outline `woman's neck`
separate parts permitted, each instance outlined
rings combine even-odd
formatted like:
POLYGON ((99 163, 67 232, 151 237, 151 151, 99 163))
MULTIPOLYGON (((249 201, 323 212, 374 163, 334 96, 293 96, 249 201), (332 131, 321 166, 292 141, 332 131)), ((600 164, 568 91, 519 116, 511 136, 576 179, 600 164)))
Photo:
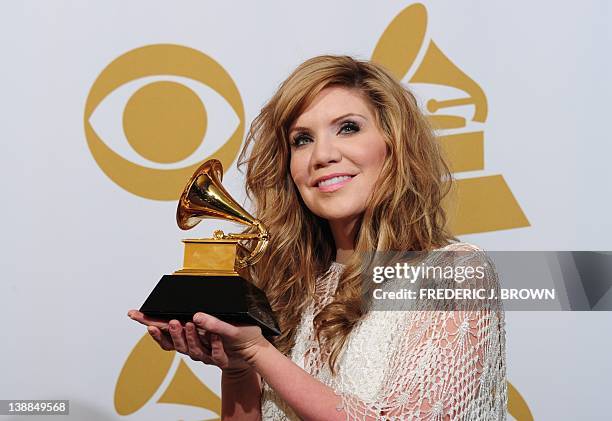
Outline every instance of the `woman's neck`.
POLYGON ((335 261, 339 263, 346 264, 354 252, 354 245, 357 229, 357 219, 353 219, 351 220, 330 220, 329 223, 330 228, 336 247, 336 254, 335 261))

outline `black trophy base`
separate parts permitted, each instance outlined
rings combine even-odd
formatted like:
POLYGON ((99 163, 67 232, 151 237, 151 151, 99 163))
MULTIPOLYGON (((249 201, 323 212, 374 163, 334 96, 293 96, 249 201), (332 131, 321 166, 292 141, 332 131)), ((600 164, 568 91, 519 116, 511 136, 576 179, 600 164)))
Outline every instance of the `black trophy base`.
POLYGON ((236 276, 169 275, 164 275, 139 310, 147 316, 169 320, 176 319, 182 322, 192 321, 194 314, 198 312, 203 312, 230 323, 257 325, 261 328, 264 336, 275 336, 280 334, 279 328, 264 292, 251 283, 240 277, 236 276))

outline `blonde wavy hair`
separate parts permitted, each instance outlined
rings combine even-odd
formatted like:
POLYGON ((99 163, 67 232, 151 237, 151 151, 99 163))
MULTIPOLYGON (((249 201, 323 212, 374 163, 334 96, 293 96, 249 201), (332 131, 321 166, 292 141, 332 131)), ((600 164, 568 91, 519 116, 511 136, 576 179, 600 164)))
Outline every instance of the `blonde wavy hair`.
POLYGON ((287 356, 294 345, 296 329, 302 313, 315 291, 315 278, 326 271, 335 257, 334 241, 327 221, 313 214, 305 205, 290 175, 290 149, 289 128, 323 88, 340 86, 359 91, 370 104, 387 146, 387 158, 358 228, 354 246, 355 252, 341 275, 335 297, 315 318, 314 325, 319 342, 330 353, 329 366, 335 374, 336 362, 351 330, 366 313, 367 308, 362 289, 360 256, 373 251, 413 250, 428 251, 447 244, 454 238, 446 229, 446 217, 441 203, 449 189, 451 174, 443 158, 431 127, 419 108, 416 99, 394 76, 379 65, 345 56, 324 55, 310 59, 300 65, 283 83, 252 123, 238 162, 239 168, 246 166, 246 190, 254 208, 254 213, 270 230, 270 243, 265 254, 257 264, 250 268, 247 276, 265 292, 277 317, 282 334, 274 339, 275 346, 287 356))

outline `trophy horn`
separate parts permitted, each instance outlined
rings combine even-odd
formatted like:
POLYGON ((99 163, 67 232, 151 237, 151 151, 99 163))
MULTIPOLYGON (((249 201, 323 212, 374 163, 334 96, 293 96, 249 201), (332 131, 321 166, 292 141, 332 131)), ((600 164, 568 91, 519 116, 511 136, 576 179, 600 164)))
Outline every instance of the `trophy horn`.
POLYGON ((221 184, 223 176, 223 168, 221 162, 213 158, 203 163, 193 175, 187 184, 179 200, 176 217, 178 226, 185 231, 197 225, 203 219, 210 218, 234 221, 248 226, 257 228, 257 233, 225 234, 219 230, 215 231, 214 239, 256 240, 258 244, 251 250, 240 244, 250 252, 249 256, 237 260, 236 267, 240 269, 254 263, 261 257, 267 246, 269 238, 267 230, 261 222, 255 218, 234 200, 221 184))

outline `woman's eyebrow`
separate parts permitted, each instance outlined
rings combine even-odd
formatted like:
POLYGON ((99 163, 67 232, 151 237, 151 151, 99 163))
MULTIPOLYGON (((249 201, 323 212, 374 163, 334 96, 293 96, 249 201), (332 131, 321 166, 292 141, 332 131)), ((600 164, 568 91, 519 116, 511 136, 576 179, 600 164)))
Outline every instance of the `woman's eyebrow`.
POLYGON ((357 116, 365 120, 367 120, 366 117, 358 113, 349 113, 342 115, 333 119, 330 123, 334 124, 343 119, 352 116, 357 116))
MULTIPOLYGON (((366 120, 368 119, 364 116, 358 113, 349 113, 341 115, 335 118, 329 123, 334 124, 335 124, 339 121, 348 117, 355 116, 361 117, 362 119, 366 120)), ((296 126, 292 128, 291 128, 289 132, 289 135, 295 131, 300 131, 307 132, 310 130, 308 127, 296 126)))

